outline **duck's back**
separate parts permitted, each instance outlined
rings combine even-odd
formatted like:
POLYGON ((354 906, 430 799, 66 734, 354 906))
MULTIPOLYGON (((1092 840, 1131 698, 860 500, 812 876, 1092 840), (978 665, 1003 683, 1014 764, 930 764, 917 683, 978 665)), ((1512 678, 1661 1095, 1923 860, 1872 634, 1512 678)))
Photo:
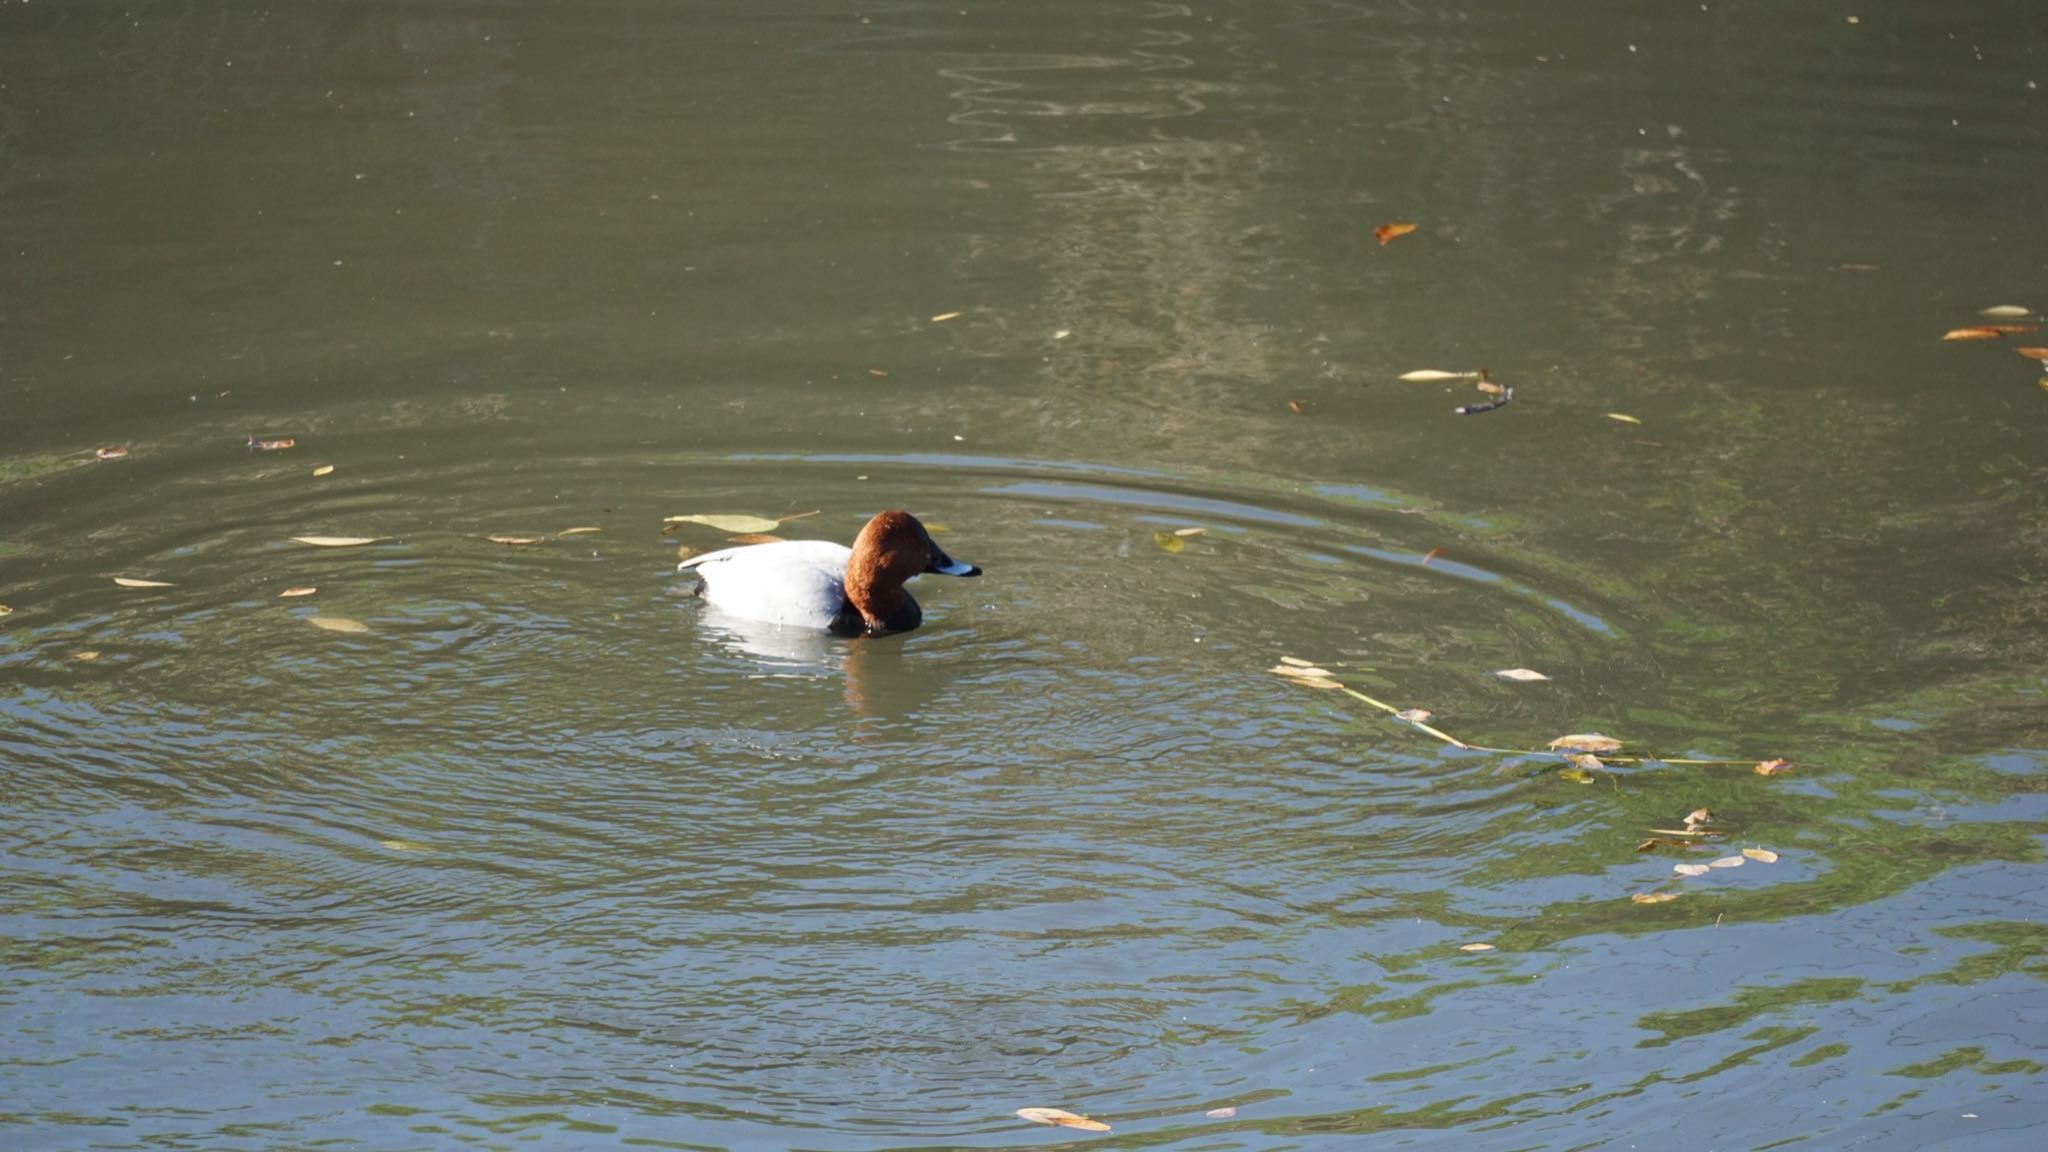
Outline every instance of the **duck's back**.
POLYGON ((782 541, 738 547, 691 558, 679 564, 679 571, 694 571, 703 582, 699 595, 724 612, 746 618, 814 628, 829 628, 847 605, 843 581, 851 549, 828 541, 782 541))

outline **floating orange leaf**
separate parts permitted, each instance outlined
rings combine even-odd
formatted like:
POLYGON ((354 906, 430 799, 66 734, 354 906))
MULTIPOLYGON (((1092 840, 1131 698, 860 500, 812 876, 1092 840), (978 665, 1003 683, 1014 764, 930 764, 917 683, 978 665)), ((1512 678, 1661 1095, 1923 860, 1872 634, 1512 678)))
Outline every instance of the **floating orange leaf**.
POLYGON ((1640 892, 1630 895, 1631 902, 1639 904, 1654 904, 1672 901, 1678 898, 1679 894, 1674 892, 1640 892))
POLYGON ((2003 334, 2025 334, 2039 331, 2039 325, 2033 324, 2011 324, 2003 323, 1982 325, 1983 329, 2003 334))
POLYGON ((1781 758, 1775 758, 1758 763, 1754 770, 1758 775, 1771 776, 1787 773, 1792 767, 1789 761, 1781 758))
POLYGON ((1679 875, 1690 877, 1702 875, 1709 871, 1708 866, 1696 864, 1678 864, 1673 866, 1673 872, 1679 875))
POLYGON ((2028 316, 2032 314, 2031 310, 2023 306, 2011 305, 1998 305, 1985 308, 1980 310, 1980 315, 2001 318, 2016 318, 2028 316))
POLYGON ((1974 326, 1953 329, 1946 332, 1941 339, 1945 341, 1966 341, 2000 339, 2003 334, 1996 328, 1989 326, 1974 326))
POLYGON ((1380 244, 1384 246, 1393 239, 1406 235, 1415 231, 1418 226, 1412 223, 1388 223, 1376 227, 1373 234, 1380 244))
POLYGON ((1587 733, 1562 736, 1550 742, 1549 747, 1554 750, 1565 750, 1581 752, 1600 753, 1613 752, 1621 747, 1621 741, 1598 733, 1587 733))
POLYGON ((96 459, 104 461, 124 459, 129 456, 129 451, 126 447, 112 446, 97 448, 95 454, 96 459))
POLYGON ((1289 399, 1286 404, 1290 411, 1296 414, 1303 414, 1305 410, 1302 404, 1297 400, 1289 399))
POLYGON ((2038 361, 2048 361, 2048 347, 2018 347, 2013 350, 2020 355, 2038 361))
POLYGON ((1779 858, 1777 853, 1768 849, 1756 848, 1744 848, 1741 853, 1747 857, 1765 863, 1775 863, 1779 858))
POLYGON ((1023 1119, 1036 1123, 1073 1128, 1086 1131, 1105 1132, 1112 1130, 1109 1125, 1062 1109, 1052 1108, 1026 1107, 1016 1110, 1016 1115, 1023 1119))
POLYGON ((1607 418, 1621 422, 1636 425, 1643 424, 1640 419, 1631 415, 1617 412, 1609 412, 1605 414, 1607 418))

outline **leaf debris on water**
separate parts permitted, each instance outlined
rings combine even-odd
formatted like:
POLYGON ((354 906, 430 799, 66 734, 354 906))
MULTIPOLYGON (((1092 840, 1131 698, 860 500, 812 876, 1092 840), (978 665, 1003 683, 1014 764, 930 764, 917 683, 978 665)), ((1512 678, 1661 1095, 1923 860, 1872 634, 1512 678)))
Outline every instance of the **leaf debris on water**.
POLYGON ((1404 373, 1397 378, 1407 382, 1436 382, 1477 378, 1482 374, 1476 371, 1464 372, 1456 372, 1431 369, 1421 369, 1404 373))
POLYGON ((175 586, 168 582, 126 577, 114 577, 114 583, 119 587, 135 589, 165 588, 175 586))
POLYGON ((1016 1109, 1016 1115, 1023 1119, 1036 1123, 1073 1128, 1086 1131, 1105 1132, 1112 1130, 1110 1125, 1078 1114, 1055 1108, 1027 1107, 1016 1109))
POLYGON ((379 542, 387 538, 375 537, 318 536, 296 536, 289 539, 293 542, 319 547, 348 547, 365 545, 379 542))
POLYGON ((1631 902, 1639 904, 1653 904, 1667 902, 1677 899, 1680 894, 1673 892, 1640 892, 1630 895, 1631 902))
POLYGON ((1692 877, 1705 874, 1711 869, 1706 865, 1681 863, 1673 866, 1673 872, 1681 876, 1692 877))
POLYGON ((1394 239, 1412 233, 1418 228, 1415 223, 1398 222, 1383 224, 1375 228, 1373 234, 1380 244, 1384 246, 1394 239))
POLYGON ((1638 425, 1642 424, 1642 420, 1634 416, 1623 413, 1615 412, 1604 413, 1608 419, 1634 425, 1638 425))
POLYGON ((1552 679, 1545 674, 1524 668, 1513 668, 1495 671, 1493 675, 1502 679, 1519 682, 1545 682, 1552 679))
POLYGON ((1205 534, 1209 530, 1205 527, 1185 527, 1174 530, 1174 535, 1182 537, 1191 537, 1205 534))
POLYGON ((1562 736, 1550 742, 1549 747, 1554 750, 1565 750, 1594 753, 1615 752, 1622 746, 1620 741, 1599 733, 1585 733, 1562 736))
POLYGON ((1474 942, 1459 946, 1459 950, 1465 952, 1483 952, 1495 950, 1495 945, 1483 942, 1474 942))
POLYGON ((1745 855, 1733 855, 1716 859, 1709 862, 1709 868, 1731 868, 1743 866, 1746 862, 1745 855))
POLYGON ((101 652, 94 650, 84 650, 72 653, 71 660, 78 662, 94 662, 100 659, 101 652))
POLYGON ((603 531, 602 527, 588 526, 581 526, 562 530, 556 534, 564 537, 578 535, 598 533, 603 531))
POLYGON ((130 453, 126 447, 114 446, 96 448, 95 458, 104 461, 118 460, 127 458, 130 453))
POLYGON ((1281 676, 1308 679, 1328 678, 1334 676, 1330 671, 1314 665, 1294 663, 1283 657, 1283 662, 1273 667, 1270 671, 1281 676))
POLYGON ((1433 714, 1430 710, 1417 708, 1409 708, 1398 711, 1395 715, 1395 719, 1408 723, 1418 723, 1425 722, 1431 718, 1433 714))
POLYGON ((2029 316, 2033 314, 2031 309, 2022 306, 2012 305, 1996 305, 1981 309, 1979 314, 1987 317, 2006 318, 2016 318, 2029 316))
POLYGON ((941 323, 961 316, 963 313, 959 311, 952 311, 942 313, 932 316, 930 322, 935 323, 941 323))
POLYGON ((312 476, 316 477, 320 477, 332 474, 335 470, 335 466, 331 465, 323 465, 317 467, 312 470, 312 476))
POLYGON ((1213 1119, 1227 1119, 1235 1117, 1238 1111, 1235 1106, 1226 1106, 1209 1110, 1204 1113, 1205 1117, 1213 1119))
POLYGON ((316 586, 296 586, 287 588, 279 593, 279 598, 294 598, 312 595, 318 591, 316 586))
POLYGON ((1792 766, 1789 761, 1782 758, 1775 758, 1757 763, 1754 770, 1757 775, 1772 776, 1786 773, 1790 771, 1792 766))
POLYGON ((2038 361, 2048 361, 2048 347, 2018 347, 2013 350, 2024 357, 2038 361))
POLYGON ((484 538, 490 542, 505 545, 531 545, 545 542, 545 537, 533 536, 489 535, 484 538))
POLYGON ((251 450, 274 451, 289 449, 295 446, 297 440, 288 437, 284 438, 261 439, 250 435, 246 444, 251 450))
POLYGON ((0 604, 0 617, 4 617, 13 613, 13 609, 5 604, 0 604))
POLYGON ((339 633, 366 633, 370 630, 368 626, 360 621, 345 617, 317 615, 305 618, 308 623, 317 628, 339 633))
POLYGON ((1186 540, 1175 533, 1163 531, 1154 531, 1153 540, 1156 546, 1161 550, 1168 553, 1180 553, 1186 548, 1186 540))
POLYGON ((1778 854, 1771 850, 1760 848, 1744 848, 1741 855, 1763 863, 1775 863, 1779 858, 1778 854))
POLYGON ((781 525, 779 520, 744 514, 690 514, 664 517, 664 524, 694 523, 732 534, 759 533, 772 532, 781 525))
POLYGON ((1293 414, 1303 414, 1305 410, 1301 403, 1298 400, 1290 399, 1286 401, 1286 405, 1293 414))
POLYGON ((429 846, 419 842, 401 839, 386 839, 379 841, 379 846, 388 850, 404 852, 428 852, 432 850, 429 846))

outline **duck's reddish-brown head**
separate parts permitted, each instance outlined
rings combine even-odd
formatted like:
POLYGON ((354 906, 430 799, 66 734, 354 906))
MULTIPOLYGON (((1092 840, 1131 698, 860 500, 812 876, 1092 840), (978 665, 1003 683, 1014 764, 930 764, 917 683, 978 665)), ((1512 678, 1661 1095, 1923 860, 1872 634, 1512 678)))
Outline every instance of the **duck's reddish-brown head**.
POLYGON ((979 576, 980 568, 953 560, 934 542, 920 521, 903 510, 886 510, 874 516, 855 539, 848 562, 844 585, 848 601, 861 617, 861 630, 870 636, 910 630, 921 624, 921 611, 903 586, 909 579, 928 572, 956 576, 979 576))

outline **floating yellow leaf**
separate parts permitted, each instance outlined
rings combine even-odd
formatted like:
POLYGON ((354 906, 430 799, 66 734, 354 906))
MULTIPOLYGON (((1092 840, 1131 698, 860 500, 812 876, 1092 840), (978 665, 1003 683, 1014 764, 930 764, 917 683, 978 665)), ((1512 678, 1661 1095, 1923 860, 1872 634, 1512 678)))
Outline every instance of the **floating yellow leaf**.
POLYGON ((259 439, 251 436, 248 441, 248 447, 254 450, 275 451, 289 449, 295 446, 296 442, 293 438, 259 439))
POLYGON ((1715 859, 1709 862, 1709 868, 1725 868, 1742 867, 1746 862, 1744 855, 1734 855, 1715 859))
POLYGON ((1408 382, 1436 382, 1477 378, 1481 374, 1477 372, 1455 372, 1431 369, 1409 371, 1401 375, 1397 379, 1408 382))
POLYGON ((1775 758, 1758 763, 1754 770, 1757 774, 1765 776, 1773 776, 1791 771, 1791 762, 1781 758, 1775 758))
POLYGON ((931 319, 931 323, 941 323, 958 317, 964 313, 957 311, 952 311, 934 315, 931 319))
POLYGON ((1693 864, 1678 864, 1673 866, 1673 871, 1678 875, 1690 877, 1702 875, 1708 872, 1709 868, 1705 865, 1693 864))
POLYGON ((490 535, 485 538, 490 542, 505 545, 529 545, 545 542, 546 537, 531 537, 504 535, 490 535))
POLYGON ((1566 750, 1579 752, 1600 753, 1612 752, 1621 748, 1621 742, 1613 738, 1597 733, 1565 735, 1550 742, 1549 747, 1554 750, 1566 750))
POLYGON ((1478 942, 1461 945, 1459 951, 1470 952, 1482 952, 1495 950, 1495 946, 1489 943, 1478 942))
POLYGON ((1741 853, 1747 857, 1765 863, 1775 863, 1779 858, 1778 854, 1771 850, 1759 848, 1744 848, 1741 853))
POLYGON ((1517 682, 1548 682, 1551 678, 1544 674, 1524 668, 1501 669, 1493 673, 1496 677, 1517 682))
POLYGON ((1209 530, 1205 527, 1184 527, 1175 530, 1174 535, 1182 537, 1190 537, 1204 534, 1209 530))
POLYGON ((331 465, 324 465, 314 468, 311 474, 315 477, 320 477, 332 474, 335 470, 335 466, 331 465))
POLYGON ((1184 539, 1173 533, 1161 531, 1156 531, 1153 535, 1155 545, 1163 551, 1170 553, 1178 553, 1183 551, 1186 545, 1184 539))
POLYGON ((1283 656, 1279 658, 1281 663, 1299 668, 1306 668, 1315 666, 1312 661, 1290 656, 1283 656))
POLYGON ((2012 318, 2025 317, 2032 314, 2031 310, 2025 307, 2013 305, 1998 305, 1985 308, 1980 310, 1980 315, 1999 318, 2012 318))
POLYGON ((772 532, 780 526, 780 521, 746 514, 692 514, 665 517, 663 522, 672 524, 689 523, 699 524, 727 533, 735 534, 772 532))
POLYGON ((104 461, 126 459, 129 455, 129 451, 126 447, 112 446, 96 448, 95 455, 96 459, 104 461))
POLYGON ((1412 223, 1388 223, 1376 227, 1373 234, 1380 244, 1384 246, 1394 239, 1414 232, 1418 226, 1412 223))
POLYGON ((567 536, 600 533, 603 528, 591 526, 575 527, 557 532, 558 536, 567 536))
POLYGON ((13 610, 12 608, 4 604, 0 604, 0 617, 4 617, 12 614, 13 610))
POLYGON ((352 537, 340 536, 296 536, 289 539, 293 542, 320 547, 347 547, 365 545, 379 542, 385 538, 352 537))
POLYGON ((1573 782, 1583 784, 1591 784, 1595 782, 1595 778, 1592 773, 1582 768, 1575 767, 1559 768, 1558 775, 1564 779, 1573 782))
POLYGON ((1023 1119, 1036 1123, 1073 1128, 1086 1131, 1105 1132, 1112 1130, 1109 1125, 1062 1109, 1027 1107, 1016 1110, 1016 1115, 1023 1119))
POLYGON ((729 542, 746 545, 782 542, 783 537, 767 533, 749 533, 728 537, 729 542))
POLYGON ((2018 347, 2013 350, 2024 357, 2038 361, 2048 361, 2048 347, 2018 347))
POLYGON ((135 589, 163 588, 174 586, 170 583, 145 579, 122 577, 114 577, 114 583, 121 587, 135 589))
POLYGON ((1654 904, 1672 901, 1678 898, 1679 894, 1674 892, 1640 892, 1630 895, 1631 902, 1639 904, 1654 904))
POLYGON ((350 618, 330 616, 313 616, 307 618, 307 622, 317 628, 340 633, 365 633, 369 631, 368 625, 350 618))
POLYGON ((2003 334, 1996 328, 1988 326, 1974 326, 1952 329, 1946 332, 1942 337, 1942 341, 1968 341, 2001 339, 2003 334))
POLYGON ((1643 422, 1638 418, 1627 414, 1615 412, 1610 412, 1605 414, 1607 418, 1618 421, 1634 425, 1639 425, 1643 422))
POLYGON ((1712 822, 1714 816, 1710 809, 1703 806, 1688 813, 1684 818, 1684 822, 1689 829, 1696 826, 1712 822))
POLYGON ((279 598, 293 598, 313 595, 318 591, 316 586, 297 586, 288 588, 279 593, 279 598))
POLYGON ((73 653, 71 659, 78 662, 93 662, 98 660, 102 654, 96 650, 85 650, 73 653))

